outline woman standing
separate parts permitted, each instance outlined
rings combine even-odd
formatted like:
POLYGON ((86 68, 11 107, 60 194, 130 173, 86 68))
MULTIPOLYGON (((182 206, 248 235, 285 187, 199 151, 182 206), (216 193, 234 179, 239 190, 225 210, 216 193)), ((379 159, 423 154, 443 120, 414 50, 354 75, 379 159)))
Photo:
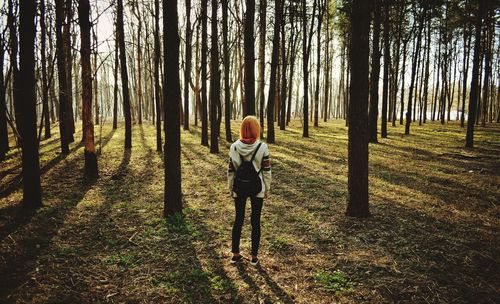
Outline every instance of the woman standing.
POLYGON ((270 189, 271 179, 271 169, 268 146, 264 143, 260 141, 260 126, 259 122, 255 116, 246 116, 242 122, 240 129, 240 139, 233 143, 230 148, 228 174, 228 185, 234 199, 236 215, 232 231, 232 254, 231 263, 236 263, 242 259, 239 249, 241 233, 245 214, 245 206, 248 197, 251 202, 252 250, 252 254, 251 265, 257 265, 258 261, 257 257, 260 241, 260 220, 263 201, 270 189))

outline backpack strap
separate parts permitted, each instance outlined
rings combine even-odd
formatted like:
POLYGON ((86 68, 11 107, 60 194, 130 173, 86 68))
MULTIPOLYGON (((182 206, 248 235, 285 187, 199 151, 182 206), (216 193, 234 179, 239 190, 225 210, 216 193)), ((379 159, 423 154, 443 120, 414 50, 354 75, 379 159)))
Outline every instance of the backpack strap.
POLYGON ((250 161, 250 162, 254 162, 253 161, 258 151, 262 144, 262 142, 260 142, 254 152, 250 161))

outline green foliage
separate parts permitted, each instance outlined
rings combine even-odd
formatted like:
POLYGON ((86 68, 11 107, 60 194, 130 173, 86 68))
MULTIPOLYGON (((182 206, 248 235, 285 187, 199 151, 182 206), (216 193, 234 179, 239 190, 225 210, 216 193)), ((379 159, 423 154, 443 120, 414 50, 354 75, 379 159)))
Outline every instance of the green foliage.
POLYGON ((132 254, 125 253, 123 254, 119 254, 111 255, 107 257, 102 260, 104 264, 109 265, 115 265, 126 268, 134 266, 139 262, 139 259, 137 258, 132 254))
POLYGON ((272 238, 271 239, 269 245, 270 248, 275 251, 285 252, 290 251, 293 247, 293 242, 290 238, 283 236, 276 236, 272 238))
POLYGON ((341 292, 350 290, 352 288, 352 284, 348 278, 347 278, 346 274, 339 270, 333 272, 319 271, 314 275, 314 278, 317 283, 321 284, 323 289, 330 292, 340 293, 341 292))

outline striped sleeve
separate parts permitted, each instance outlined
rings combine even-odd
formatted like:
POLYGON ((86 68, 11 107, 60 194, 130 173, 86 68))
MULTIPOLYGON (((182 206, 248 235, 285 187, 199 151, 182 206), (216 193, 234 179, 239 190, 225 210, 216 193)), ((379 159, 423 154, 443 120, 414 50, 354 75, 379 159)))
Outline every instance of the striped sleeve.
POLYGON ((233 182, 234 182, 235 168, 231 158, 229 158, 229 162, 227 172, 227 179, 228 185, 228 189, 232 194, 233 182))
POLYGON ((262 161, 262 167, 261 165, 262 170, 262 174, 263 180, 265 187, 265 192, 269 192, 271 187, 271 181, 272 177, 271 168, 270 156, 269 151, 267 146, 266 144, 266 148, 262 161))
POLYGON ((270 161, 269 154, 263 157, 262 166, 262 170, 265 171, 270 171, 271 169, 271 165, 270 161))
POLYGON ((235 170, 235 168, 233 163, 231 159, 232 158, 229 158, 228 171, 228 173, 236 171, 235 170))

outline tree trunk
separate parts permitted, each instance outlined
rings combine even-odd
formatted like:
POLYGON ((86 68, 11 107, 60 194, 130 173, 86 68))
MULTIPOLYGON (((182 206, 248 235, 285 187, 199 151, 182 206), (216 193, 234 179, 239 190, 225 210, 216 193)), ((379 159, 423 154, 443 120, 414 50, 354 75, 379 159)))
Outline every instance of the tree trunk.
POLYGON ((390 29, 389 25, 390 19, 389 13, 390 9, 388 0, 384 5, 384 31, 383 35, 384 43, 384 60, 383 83, 382 105, 381 126, 381 138, 387 138, 387 109, 388 105, 389 83, 389 67, 391 62, 390 49, 390 43, 389 39, 390 35, 390 29))
MULTIPOLYGON (((4 66, 5 46, 3 34, 0 38, 0 161, 4 160, 7 152, 9 151, 9 144, 7 124, 7 115, 6 91, 4 79, 4 66)), ((49 129, 50 131, 50 124, 49 129)))
POLYGON ((259 55, 258 66, 259 70, 258 83, 259 81, 258 93, 260 105, 260 113, 259 113, 261 128, 261 136, 262 138, 264 128, 265 126, 264 121, 265 99, 265 54, 266 36, 267 0, 260 0, 260 15, 259 44, 259 55))
POLYGON ((428 25, 427 32, 427 41, 426 43, 427 47, 426 56, 424 86, 424 94, 423 98, 424 98, 423 118, 423 122, 426 123, 427 119, 428 96, 429 79, 430 75, 429 68, 430 70, 430 56, 431 34, 431 19, 429 18, 428 22, 427 20, 428 25))
MULTIPOLYGON (((462 128, 465 126, 465 104, 467 92, 467 85, 469 65, 471 39, 472 35, 468 32, 467 25, 465 25, 464 28, 464 55, 463 62, 464 72, 462 90, 462 105, 460 119, 460 124, 462 128)), ((467 0, 466 2, 466 7, 467 5, 467 0)))
MULTIPOLYGON (((49 101, 48 90, 47 65, 46 52, 42 50, 41 54, 42 76, 42 110, 44 117, 44 134, 45 139, 51 138, 50 121, 49 101)), ((45 17, 46 12, 45 7, 45 0, 40 0, 40 17, 41 39, 41 49, 46 51, 46 28, 45 17)))
POLYGON ((468 111, 468 117, 466 138, 466 142, 465 146, 469 148, 473 148, 474 144, 474 129, 476 117, 477 107, 477 103, 479 92, 479 70, 480 64, 481 42, 482 23, 482 19, 484 14, 484 0, 478 0, 478 6, 476 15, 474 52, 473 59, 473 65, 470 96, 468 111))
POLYGON ((400 108, 400 125, 403 125, 404 102, 405 84, 406 63, 407 55, 407 46, 408 42, 406 39, 403 43, 403 56, 402 71, 401 75, 402 79, 401 91, 400 108))
POLYGON ((201 119, 202 125, 201 144, 204 146, 208 146, 208 124, 207 101, 207 89, 206 85, 207 79, 207 55, 208 51, 207 30, 207 14, 208 0, 202 0, 201 9, 202 35, 201 60, 201 87, 202 93, 201 100, 202 98, 201 107, 201 119))
POLYGON ((280 27, 283 17, 282 18, 283 8, 283 0, 275 0, 275 18, 273 34, 273 41, 271 61, 271 66, 270 83, 268 95, 267 112, 267 125, 268 129, 267 136, 267 143, 275 143, 274 120, 274 114, 275 104, 277 75, 277 70, 279 58, 280 27))
POLYGON ((285 35, 285 23, 283 19, 284 11, 284 0, 281 0, 282 4, 281 17, 280 23, 281 33, 281 59, 282 64, 281 75, 281 81, 280 86, 281 84, 280 96, 279 100, 280 100, 279 123, 280 130, 286 130, 286 111, 287 89, 287 80, 286 76, 287 68, 286 42, 285 35))
POLYGON ((245 26, 244 29, 244 39, 245 77, 245 101, 244 116, 251 115, 255 115, 255 71, 254 31, 255 0, 246 0, 245 26))
POLYGON ((191 12, 191 0, 186 0, 185 4, 186 8, 186 35, 185 42, 186 47, 185 50, 185 58, 186 58, 184 74, 184 113, 183 126, 184 130, 189 130, 189 86, 191 74, 191 61, 192 55, 191 36, 192 38, 191 31, 191 22, 190 18, 191 12))
POLYGON ((324 86, 324 100, 323 117, 323 121, 326 123, 328 119, 328 115, 330 107, 329 108, 330 77, 331 64, 330 53, 330 20, 329 9, 328 5, 329 1, 328 0, 325 12, 326 16, 326 31, 325 56, 326 62, 324 70, 325 77, 324 86))
MULTIPOLYGON (((17 76, 13 80, 18 83, 13 85, 16 90, 14 94, 14 101, 17 127, 21 137, 22 176, 23 184, 23 206, 30 208, 36 208, 42 206, 40 178, 39 155, 37 136, 36 95, 35 89, 36 85, 35 74, 35 43, 36 29, 35 25, 36 1, 29 1, 20 1, 19 16, 19 33, 20 37, 19 44, 19 70, 15 69, 17 76)), ((11 10, 13 1, 9 0, 10 17, 14 18, 11 10)), ((17 39, 17 36, 11 31, 11 36, 11 40, 17 39)), ((17 67, 17 60, 13 60, 11 64, 17 67)), ((15 53, 11 48, 11 52, 17 55, 17 44, 16 42, 15 53)), ((11 30, 13 30, 13 20, 11 20, 12 24, 11 30)))
POLYGON ((64 0, 56 0, 56 42, 57 64, 58 70, 59 92, 59 124, 61 147, 62 154, 69 154, 69 139, 68 134, 70 133, 69 124, 69 115, 70 117, 68 102, 68 97, 67 76, 66 74, 67 70, 66 53, 64 49, 63 33, 62 33, 64 21, 64 0))
POLYGON ((114 89, 113 116, 113 129, 115 130, 117 129, 118 111, 118 81, 119 59, 119 41, 117 32, 115 30, 115 49, 114 70, 114 89))
POLYGON ((75 125, 75 121, 73 107, 73 81, 72 77, 73 69, 73 63, 71 39, 71 25, 73 17, 73 13, 72 0, 66 0, 64 14, 66 21, 63 28, 63 48, 65 53, 66 63, 66 71, 67 83, 66 81, 67 91, 66 95, 67 99, 67 106, 68 132, 67 134, 68 138, 68 142, 74 142, 75 125))
POLYGON ((321 30, 323 18, 324 10, 325 12, 326 3, 320 3, 318 9, 318 13, 317 36, 317 47, 316 70, 316 81, 315 90, 314 97, 315 95, 314 106, 314 118, 313 123, 314 127, 318 127, 319 121, 319 93, 320 81, 320 77, 321 45, 321 30))
POLYGON ((161 99, 160 76, 159 72, 160 62, 160 55, 161 51, 160 47, 159 24, 160 11, 159 0, 155 0, 155 11, 154 20, 155 24, 154 37, 154 76, 155 88, 154 92, 155 98, 156 122, 156 150, 160 153, 162 150, 161 124, 161 99))
POLYGON ((137 24, 138 22, 137 33, 137 78, 137 110, 138 124, 140 125, 142 124, 143 110, 143 103, 142 80, 142 48, 141 44, 142 28, 142 21, 140 13, 138 1, 135 2, 137 24))
POLYGON ((369 114, 369 143, 377 143, 378 134, 377 134, 379 98, 379 85, 380 63, 381 54, 379 45, 380 41, 381 15, 381 5, 380 0, 375 0, 374 3, 375 10, 374 10, 373 33, 373 45, 371 69, 370 80, 370 91, 369 114))
POLYGON ((482 110, 482 117, 481 126, 485 127, 488 114, 488 105, 491 101, 491 98, 489 94, 490 84, 490 78, 492 70, 492 53, 493 35, 492 22, 490 16, 491 12, 487 10, 485 18, 485 25, 486 33, 484 50, 485 56, 483 85, 482 110))
MULTIPOLYGON (((306 0, 302 0, 302 23, 303 45, 302 49, 303 55, 303 92, 304 96, 303 107, 303 137, 309 137, 309 116, 308 118, 309 110, 309 59, 311 44, 312 36, 313 22, 314 18, 310 18, 311 20, 310 32, 308 36, 307 29, 307 24, 308 22, 306 0)), ((314 0, 312 16, 315 16, 317 0, 314 0)))
POLYGON ((93 31, 94 47, 94 57, 93 59, 94 63, 94 67, 96 71, 94 76, 93 79, 94 96, 95 120, 95 125, 99 125, 100 124, 100 120, 99 118, 100 114, 99 101, 98 103, 99 97, 99 93, 98 82, 97 71, 98 67, 97 60, 99 44, 98 41, 97 32, 93 31))
POLYGON ((348 216, 363 217, 368 217, 370 214, 369 210, 368 183, 368 119, 367 115, 368 107, 368 82, 369 52, 370 0, 353 0, 350 21, 351 27, 350 60, 352 68, 351 73, 351 81, 350 91, 351 99, 349 108, 348 149, 348 200, 346 213, 348 216))
POLYGON ((119 38, 120 57, 121 71, 122 88, 123 108, 125 119, 125 149, 129 149, 132 148, 132 131, 131 118, 130 99, 128 81, 128 72, 126 58, 126 54, 124 36, 123 9, 123 0, 117 0, 117 34, 119 38))
POLYGON ((218 119, 217 114, 218 106, 220 103, 220 85, 219 62, 218 39, 217 14, 218 4, 217 0, 211 0, 211 8, 212 12, 211 21, 211 52, 210 69, 211 73, 210 82, 210 122, 211 126, 210 153, 219 153, 218 140, 218 119))
MULTIPOLYGON (((229 30, 228 25, 228 10, 229 12, 228 3, 229 0, 222 0, 222 7, 223 29, 223 50, 224 72, 224 101, 225 133, 227 142, 232 142, 231 125, 231 109, 230 80, 230 57, 228 43, 228 34, 229 30)), ((261 116, 261 123, 263 118, 261 116)))
POLYGON ((78 8, 79 21, 81 34, 81 54, 82 76, 82 119, 83 123, 84 143, 85 171, 85 177, 90 178, 96 178, 98 175, 98 167, 94 139, 94 126, 92 122, 92 83, 91 60, 91 34, 90 34, 92 25, 89 18, 90 14, 90 5, 89 0, 80 0, 78 8))
POLYGON ((417 40, 415 49, 415 53, 413 57, 411 77, 409 92, 408 106, 407 108, 406 117, 405 134, 408 135, 410 134, 410 129, 412 110, 412 103, 413 93, 415 85, 415 78, 417 67, 417 61, 419 56, 420 50, 421 38, 424 20, 426 12, 426 3, 423 6, 423 11, 421 12, 422 16, 420 17, 418 31, 416 38, 417 40))
POLYGON ((177 1, 165 1, 163 4, 163 32, 165 36, 163 41, 164 67, 164 124, 166 146, 164 151, 165 171, 164 204, 164 215, 167 216, 182 212, 181 170, 180 155, 180 111, 179 107, 181 98, 179 70, 179 47, 180 41, 178 33, 178 20, 177 1))

